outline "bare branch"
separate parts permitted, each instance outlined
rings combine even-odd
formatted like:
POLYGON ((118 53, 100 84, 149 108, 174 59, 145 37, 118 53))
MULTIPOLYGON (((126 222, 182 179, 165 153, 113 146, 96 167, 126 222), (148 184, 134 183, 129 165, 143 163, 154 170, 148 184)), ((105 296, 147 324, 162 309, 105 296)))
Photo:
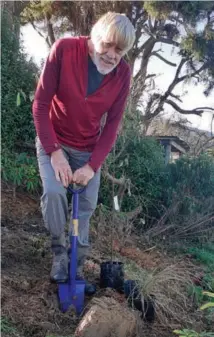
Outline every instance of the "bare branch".
POLYGON ((51 45, 49 41, 48 36, 45 37, 35 25, 33 21, 34 20, 30 20, 30 22, 35 31, 43 38, 45 39, 46 43, 47 43, 49 48, 51 47, 51 45))
POLYGON ((214 109, 209 107, 201 107, 190 110, 186 110, 179 107, 176 103, 171 100, 166 99, 165 102, 166 103, 170 105, 177 111, 182 114, 193 114, 201 116, 205 110, 214 111, 214 109))
POLYGON ((200 73, 204 70, 208 68, 209 64, 209 62, 205 63, 197 70, 190 74, 185 75, 181 77, 179 77, 179 82, 184 81, 185 79, 194 77, 200 73))
POLYGON ((157 57, 164 62, 169 65, 175 67, 178 65, 176 64, 171 62, 166 59, 156 52, 155 51, 151 53, 151 56, 156 56, 157 57))
POLYGON ((154 46, 154 39, 150 37, 146 42, 144 45, 145 46, 144 49, 143 56, 142 56, 140 68, 136 75, 134 77, 134 83, 135 83, 140 79, 138 78, 142 78, 142 81, 141 85, 142 87, 144 83, 146 78, 146 73, 149 60, 149 58, 151 54, 152 50, 154 46))
POLYGON ((176 71, 175 76, 173 80, 169 86, 166 92, 163 97, 163 101, 166 97, 167 98, 174 88, 180 81, 179 75, 183 66, 187 60, 187 58, 182 58, 180 62, 176 71))
POLYGON ((49 40, 49 39, 48 35, 45 39, 46 42, 49 48, 51 48, 51 44, 49 40))
POLYGON ((136 28, 136 33, 135 31, 136 37, 135 42, 133 46, 134 48, 134 54, 137 53, 138 53, 138 47, 137 47, 140 37, 141 39, 142 33, 142 26, 147 20, 147 13, 143 19, 142 18, 142 13, 140 9, 139 11, 137 11, 136 17, 133 21, 133 23, 136 28), (139 24, 138 20, 141 19, 139 24))
POLYGON ((187 60, 186 58, 182 58, 180 62, 176 71, 175 76, 164 95, 155 94, 153 95, 153 99, 157 100, 159 99, 158 105, 155 110, 151 113, 151 108, 152 104, 150 101, 148 104, 146 110, 145 118, 148 120, 155 117, 156 116, 163 110, 163 108, 165 101, 179 81, 179 74, 183 66, 187 60))
POLYGON ((48 34, 48 38, 50 45, 53 45, 55 41, 54 31, 53 30, 53 26, 50 20, 51 19, 51 15, 47 13, 46 13, 45 18, 48 34))
POLYGON ((155 39, 155 35, 152 33, 152 30, 151 32, 149 28, 146 23, 143 27, 144 31, 151 37, 154 39, 155 39))
POLYGON ((175 99, 176 99, 182 103, 184 102, 181 100, 179 95, 176 95, 172 93, 168 94, 175 99))
POLYGON ((119 185, 124 185, 126 180, 125 181, 125 177, 123 177, 119 178, 119 179, 112 176, 108 171, 107 166, 105 166, 102 173, 103 173, 104 178, 105 177, 113 183, 119 185))
POLYGON ((150 31, 153 32, 153 28, 151 18, 151 16, 148 16, 148 22, 150 31))
POLYGON ((207 141, 203 143, 201 147, 200 147, 196 153, 196 155, 199 155, 206 147, 206 149, 213 148, 214 142, 214 136, 210 137, 212 138, 207 139, 207 141), (211 145, 208 144, 211 143, 211 145))
POLYGON ((168 44, 173 45, 177 47, 181 46, 180 45, 179 43, 173 40, 166 38, 159 37, 156 41, 157 42, 168 44))
POLYGON ((156 77, 158 75, 156 74, 148 74, 146 77, 146 79, 153 78, 151 77, 156 77))
POLYGON ((179 75, 183 66, 187 61, 189 59, 185 58, 182 58, 180 63, 178 67, 176 72, 174 81, 173 82, 177 80, 179 77, 179 75))
POLYGON ((137 208, 129 212, 127 212, 125 213, 126 217, 127 220, 130 221, 136 218, 142 211, 142 206, 137 206, 139 207, 135 207, 137 208))
POLYGON ((139 49, 138 47, 138 50, 136 52, 136 56, 139 56, 140 53, 144 51, 143 50, 147 48, 147 46, 152 42, 150 41, 154 39, 151 37, 147 39, 139 49))

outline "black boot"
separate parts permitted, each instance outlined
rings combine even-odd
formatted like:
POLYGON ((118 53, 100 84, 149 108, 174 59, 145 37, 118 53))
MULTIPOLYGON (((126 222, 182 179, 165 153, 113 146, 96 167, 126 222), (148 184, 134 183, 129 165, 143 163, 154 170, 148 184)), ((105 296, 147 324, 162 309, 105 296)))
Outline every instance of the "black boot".
POLYGON ((68 279, 68 256, 66 248, 65 235, 63 234, 59 237, 53 237, 51 246, 53 254, 53 260, 52 267, 50 275, 50 278, 52 282, 61 283, 66 282, 68 279))

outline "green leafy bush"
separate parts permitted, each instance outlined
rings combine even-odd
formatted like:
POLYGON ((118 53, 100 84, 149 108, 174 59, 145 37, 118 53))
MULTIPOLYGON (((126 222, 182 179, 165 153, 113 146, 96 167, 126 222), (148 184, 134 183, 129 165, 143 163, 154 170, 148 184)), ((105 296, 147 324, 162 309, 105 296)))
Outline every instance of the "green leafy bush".
POLYGON ((25 153, 14 153, 12 154, 7 151, 3 150, 2 157, 1 156, 2 162, 2 177, 4 181, 12 183, 16 187, 22 187, 23 189, 32 193, 39 191, 40 187, 40 179, 38 171, 36 157, 32 157, 25 153))
MULTIPOLYGON (((145 137, 139 137, 137 133, 133 133, 129 136, 129 132, 124 132, 124 134, 119 136, 115 149, 115 155, 113 150, 107 160, 108 169, 111 174, 117 178, 121 178, 123 176, 130 182, 122 199, 121 209, 124 211, 131 211, 139 205, 141 205, 145 214, 151 213, 155 213, 158 207, 157 206, 162 194, 163 182, 165 169, 162 148, 154 139, 145 137)), ((103 178, 100 193, 104 204, 110 206, 112 203, 112 183, 107 179, 103 178)), ((120 188, 115 184, 115 194, 120 194, 120 188)))
POLYGON ((2 66, 1 70, 2 80, 2 102, 1 106, 2 122, 2 158, 1 156, 2 171, 1 171, 3 180, 12 183, 14 187, 21 187, 30 192, 34 192, 38 190, 40 186, 36 158, 24 152, 18 153, 17 146, 27 142, 34 143, 35 136, 35 132, 32 115, 32 95, 36 86, 36 78, 38 69, 32 61, 27 61, 27 56, 23 50, 22 43, 16 36, 12 28, 8 23, 8 13, 4 11, 2 17, 2 66))
POLYGON ((188 253, 193 255, 196 260, 205 265, 209 267, 210 270, 214 271, 214 249, 211 249, 213 248, 206 245, 203 247, 189 247, 187 251, 188 253))
POLYGON ((23 50, 22 43, 17 38, 13 31, 8 24, 8 17, 5 11, 2 16, 1 47, 2 45, 1 62, 2 66, 1 71, 2 102, 1 103, 2 129, 1 127, 2 135, 2 143, 5 148, 13 150, 16 143, 19 143, 29 141, 33 141, 35 137, 35 133, 34 128, 31 110, 31 95, 34 91, 36 86, 36 80, 37 68, 32 61, 27 61, 27 57, 23 50))
POLYGON ((176 247, 179 243, 185 244, 188 242, 192 244, 205 243, 211 241, 213 237, 213 227, 214 223, 213 219, 214 211, 214 159, 207 154, 203 154, 198 157, 183 156, 174 163, 167 165, 163 182, 161 199, 158 205, 162 205, 162 215, 156 221, 152 223, 146 234, 147 238, 165 242, 165 244, 176 247))
POLYGON ((214 159, 205 153, 197 157, 191 157, 187 155, 182 157, 174 163, 168 165, 168 175, 167 186, 168 194, 167 192, 168 200, 170 201, 174 192, 181 195, 186 195, 187 198, 191 197, 200 198, 207 198, 213 196, 214 198, 214 159))
POLYGON ((197 217, 197 222, 201 213, 201 217, 206 215, 210 217, 213 210, 214 200, 214 158, 205 153, 197 157, 183 156, 174 163, 168 165, 165 183, 165 192, 163 195, 163 203, 167 208, 173 205, 174 201, 179 201, 179 206, 177 210, 177 219, 181 224, 187 221, 187 217, 197 217))

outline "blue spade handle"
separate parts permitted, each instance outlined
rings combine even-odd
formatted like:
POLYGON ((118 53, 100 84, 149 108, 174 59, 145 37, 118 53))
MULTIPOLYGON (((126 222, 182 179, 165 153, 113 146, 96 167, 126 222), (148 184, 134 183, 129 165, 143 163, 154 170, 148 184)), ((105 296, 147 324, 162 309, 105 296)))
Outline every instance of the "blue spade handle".
POLYGON ((75 292, 75 282, 77 271, 77 249, 78 229, 78 223, 79 203, 79 194, 83 192, 85 188, 85 187, 78 188, 74 183, 74 187, 73 189, 70 185, 67 190, 73 194, 73 212, 72 217, 73 231, 72 236, 70 236, 71 253, 70 258, 71 263, 70 264, 70 270, 71 290, 72 294, 76 293, 75 292))

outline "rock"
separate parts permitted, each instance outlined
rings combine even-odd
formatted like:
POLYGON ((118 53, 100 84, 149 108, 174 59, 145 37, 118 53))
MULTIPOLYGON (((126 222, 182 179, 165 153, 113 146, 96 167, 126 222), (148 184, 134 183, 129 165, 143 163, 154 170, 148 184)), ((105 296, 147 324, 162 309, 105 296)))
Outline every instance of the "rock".
POLYGON ((94 298, 91 302, 90 308, 80 322, 75 332, 75 337, 93 337, 97 336, 102 337, 136 337, 137 321, 135 314, 123 304, 123 306, 113 299, 106 297, 101 297, 99 298, 94 298))

